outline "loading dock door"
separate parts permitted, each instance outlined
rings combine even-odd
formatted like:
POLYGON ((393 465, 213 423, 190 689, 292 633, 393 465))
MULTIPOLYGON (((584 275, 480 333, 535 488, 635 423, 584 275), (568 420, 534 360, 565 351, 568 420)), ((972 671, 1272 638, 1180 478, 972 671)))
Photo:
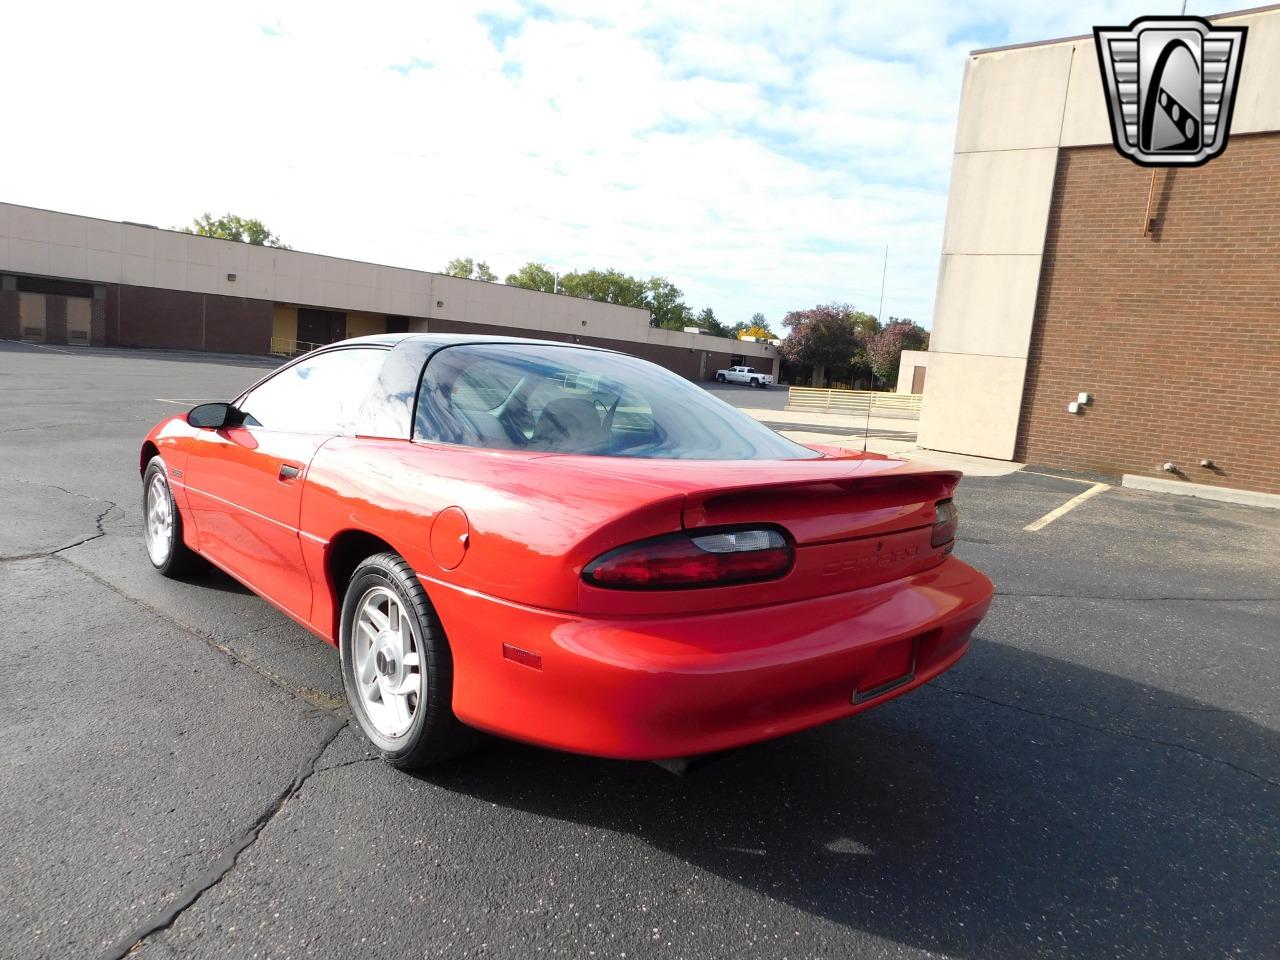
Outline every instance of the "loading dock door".
POLYGON ((66 306, 67 338, 69 344, 89 345, 90 341, 91 315, 91 299, 76 297, 66 297, 66 306))
POLYGON ((44 342, 46 338, 46 304, 45 295, 41 293, 19 292, 19 310, 21 333, 21 339, 38 342, 44 342))
POLYGON ((298 329, 297 340, 302 343, 329 344, 346 338, 346 313, 299 307, 298 312, 298 329))

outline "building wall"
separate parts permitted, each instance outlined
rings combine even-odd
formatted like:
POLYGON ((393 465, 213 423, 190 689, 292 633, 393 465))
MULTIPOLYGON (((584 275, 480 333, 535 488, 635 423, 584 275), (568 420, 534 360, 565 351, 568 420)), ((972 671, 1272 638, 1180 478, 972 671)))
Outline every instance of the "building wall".
POLYGON ((1152 234, 1141 235, 1152 171, 1138 168, 1107 147, 1070 148, 1060 153, 1015 455, 1016 459, 1086 470, 1166 476, 1159 465, 1172 461, 1194 482, 1280 493, 1280 175, 1280 133, 1233 136, 1226 154, 1202 168, 1156 172, 1152 234), (1068 414, 1066 404, 1082 391, 1094 397, 1081 415, 1068 414), (1216 469, 1200 468, 1202 458, 1214 461, 1216 469))
POLYGON ((18 340, 21 336, 20 325, 20 316, 19 295, 16 285, 16 278, 11 276, 0 276, 0 339, 18 340))
MULTIPOLYGON (((368 317, 361 328, 371 330, 387 315, 477 324, 549 334, 590 336, 647 349, 645 345, 705 349, 696 335, 650 328, 649 311, 430 273, 291 250, 263 247, 135 225, 0 203, 0 273, 72 279, 123 288, 116 305, 174 302, 172 294, 198 294, 259 303, 298 305, 368 317), (164 290, 151 299, 130 296, 127 290, 164 290)), ((174 340, 154 340, 144 345, 190 348, 201 339, 187 304, 173 322, 174 340)), ((132 323, 118 311, 116 320, 124 326, 119 342, 141 345, 140 332, 164 334, 167 328, 150 312, 132 323)), ((261 338, 259 308, 244 308, 251 330, 212 334, 204 338, 256 344, 261 338)), ((733 351, 758 359, 774 356, 771 344, 735 343, 733 351)), ((222 316, 236 315, 223 304, 222 316)))
POLYGON ((68 339, 67 334, 67 298, 61 295, 51 294, 44 297, 45 307, 44 315, 45 337, 45 342, 55 344, 66 344, 68 339))
POLYGON ((912 350, 905 350, 901 352, 896 388, 896 392, 900 394, 912 394, 914 370, 918 367, 928 369, 929 355, 928 351, 912 350))
MULTIPOLYGON (((773 368, 775 349, 769 344, 732 341, 652 328, 647 310, 297 251, 261 247, 147 227, 0 203, 0 276, 69 279, 101 291, 92 308, 91 343, 266 353, 272 337, 298 340, 299 306, 343 315, 348 337, 387 331, 390 315, 400 330, 455 323, 468 330, 557 339, 576 337, 646 357, 662 357, 695 380, 702 367, 692 367, 688 358, 708 351, 727 358, 731 352, 762 368, 773 368)), ((0 289, 0 337, 17 336, 13 299, 0 289)), ((53 330, 58 336, 66 324, 55 316, 53 330)))
MULTIPOLYGON (((1061 149, 1085 145, 1110 145, 1111 138, 1094 41, 1090 37, 974 53, 966 63, 963 86, 919 440, 923 447, 1007 459, 1015 454, 1051 202, 1061 149)), ((1227 155, 1244 134, 1280 130, 1280 9, 1272 8, 1251 13, 1211 18, 1217 23, 1250 27, 1227 155)))
POLYGON ((260 300, 127 285, 110 284, 106 290, 105 342, 109 345, 142 347, 157 346, 180 349, 259 354, 268 353, 273 329, 273 304, 260 300))

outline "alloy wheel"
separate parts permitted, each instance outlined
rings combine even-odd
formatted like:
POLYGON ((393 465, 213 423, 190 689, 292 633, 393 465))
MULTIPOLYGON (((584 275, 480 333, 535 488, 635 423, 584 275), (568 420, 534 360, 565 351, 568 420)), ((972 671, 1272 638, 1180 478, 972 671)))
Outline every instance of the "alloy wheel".
POLYGON ((356 686, 365 712, 370 722, 379 733, 390 738, 405 736, 422 704, 424 678, 421 643, 412 616, 407 613, 400 598, 388 588, 377 585, 364 593, 356 607, 353 642, 356 686))
POLYGON ((145 537, 148 553, 154 565, 161 566, 167 561, 172 550, 174 529, 173 507, 166 480, 162 472, 156 472, 148 486, 146 498, 146 512, 145 537))

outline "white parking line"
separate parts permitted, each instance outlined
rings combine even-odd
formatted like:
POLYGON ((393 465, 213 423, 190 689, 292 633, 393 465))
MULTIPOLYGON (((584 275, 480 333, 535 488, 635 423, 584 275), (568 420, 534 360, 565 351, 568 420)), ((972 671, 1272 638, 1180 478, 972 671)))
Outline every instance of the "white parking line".
POLYGON ((62 354, 71 354, 75 352, 74 350, 65 350, 44 344, 27 341, 6 339, 0 342, 12 343, 62 354))
POLYGON ((161 402, 185 406, 193 406, 212 401, 202 399, 184 399, 154 398, 155 402, 161 402))
POLYGON ((1096 483, 1087 490, 1077 495, 1032 523, 1022 528, 1027 532, 1034 532, 1038 531, 1070 511, 1083 502, 1111 488, 1111 485, 1104 483, 1096 483))

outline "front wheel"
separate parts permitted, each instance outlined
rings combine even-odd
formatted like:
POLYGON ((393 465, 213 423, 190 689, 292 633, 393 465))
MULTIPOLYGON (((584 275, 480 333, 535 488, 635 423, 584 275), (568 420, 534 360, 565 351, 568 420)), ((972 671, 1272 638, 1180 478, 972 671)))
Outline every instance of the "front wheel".
POLYGON ((758 388, 761 384, 758 378, 752 378, 750 381, 750 386, 754 388, 758 388))
POLYGON ((452 659, 442 626, 419 581, 407 563, 396 554, 386 553, 369 557, 358 566, 349 582, 342 609, 340 644, 344 690, 358 725, 386 762, 401 769, 421 769, 463 753, 473 743, 473 735, 452 713, 452 659))
POLYGON ((148 556, 152 564, 164 577, 177 578, 199 571, 206 566, 206 561, 187 546, 183 537, 183 521, 173 497, 162 457, 156 456, 149 462, 143 478, 144 537, 148 556))

